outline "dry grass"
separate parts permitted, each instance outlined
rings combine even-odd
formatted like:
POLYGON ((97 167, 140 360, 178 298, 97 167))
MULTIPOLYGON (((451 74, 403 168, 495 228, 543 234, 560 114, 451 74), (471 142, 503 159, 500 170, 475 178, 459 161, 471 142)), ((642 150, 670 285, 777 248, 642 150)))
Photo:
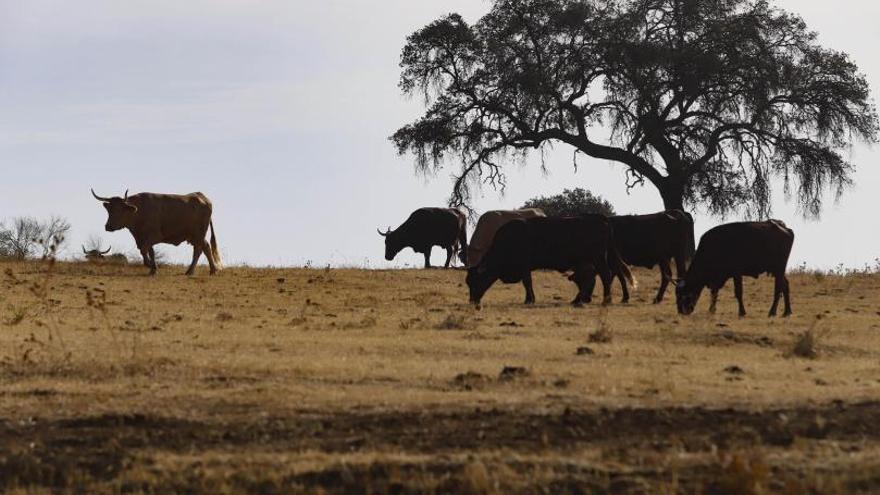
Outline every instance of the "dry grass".
POLYGON ((462 271, 383 271, 308 269, 229 269, 216 276, 183 277, 181 267, 167 267, 157 279, 144 276, 142 267, 59 263, 48 276, 45 263, 3 263, 0 298, 0 491, 118 493, 358 492, 475 493, 773 493, 872 493, 880 488, 880 437, 873 426, 880 417, 880 275, 793 275, 794 318, 766 319, 773 282, 765 279, 745 284, 749 318, 738 319, 731 291, 723 290, 717 316, 708 316, 704 299, 693 317, 679 317, 671 300, 657 307, 650 303, 658 276, 644 271, 637 274, 645 283, 628 305, 569 307, 574 286, 556 273, 536 273, 537 306, 523 307, 521 286, 493 286, 478 313, 468 305, 462 271), (809 332, 822 338, 806 347, 820 351, 809 361, 791 358, 793 343, 809 332))

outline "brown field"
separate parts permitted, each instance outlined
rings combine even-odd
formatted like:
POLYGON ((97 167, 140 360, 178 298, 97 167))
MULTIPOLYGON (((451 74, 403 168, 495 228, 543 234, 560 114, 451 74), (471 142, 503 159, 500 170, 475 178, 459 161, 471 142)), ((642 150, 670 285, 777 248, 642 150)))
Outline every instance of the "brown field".
POLYGON ((523 307, 521 286, 495 286, 479 313, 467 305, 463 271, 395 271, 234 268, 210 279, 202 267, 195 278, 181 277, 182 267, 166 267, 157 278, 145 277, 143 268, 81 264, 1 263, 0 272, 0 491, 16 493, 635 493, 878 493, 880 478, 880 275, 792 275, 794 318, 767 319, 772 280, 746 281, 748 318, 737 319, 732 290, 723 290, 717 316, 707 315, 707 294, 693 317, 678 317, 671 299, 659 307, 649 304, 658 281, 654 272, 636 271, 642 285, 629 305, 570 307, 574 286, 557 273, 536 274, 537 306, 523 307))

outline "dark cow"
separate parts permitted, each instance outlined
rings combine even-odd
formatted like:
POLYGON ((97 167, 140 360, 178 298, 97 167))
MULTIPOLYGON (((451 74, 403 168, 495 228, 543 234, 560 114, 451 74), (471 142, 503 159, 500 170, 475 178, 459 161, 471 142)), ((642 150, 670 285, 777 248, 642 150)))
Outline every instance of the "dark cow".
POLYGON ((603 283, 605 304, 610 302, 611 266, 622 272, 630 283, 635 283, 631 274, 614 247, 613 230, 607 218, 601 215, 586 215, 578 217, 539 217, 510 220, 498 230, 491 245, 477 266, 469 268, 466 280, 470 293, 470 301, 478 306, 486 291, 498 280, 508 284, 522 282, 526 292, 525 305, 536 302, 532 284, 531 271, 537 269, 549 269, 563 272, 574 270, 573 281, 578 285, 578 293, 571 304, 578 305, 591 301, 588 289, 592 288, 590 283, 598 273, 603 283))
MULTIPOLYGON (((694 247, 693 219, 690 214, 680 210, 670 210, 654 214, 615 216, 609 218, 614 232, 615 245, 625 263, 631 266, 638 266, 651 269, 659 265, 661 276, 661 280, 658 292, 654 300, 655 305, 662 302, 669 283, 673 280, 670 264, 671 259, 675 261, 676 273, 677 278, 682 279, 686 270, 686 263, 693 257, 694 247)), ((629 302, 629 292, 622 273, 615 273, 621 282, 624 303, 629 302)))
MULTIPOLYGON (((466 235, 467 221, 466 216, 459 210, 452 208, 440 208, 426 207, 414 211, 402 225, 393 231, 389 229, 385 232, 378 231, 385 239, 385 258, 389 261, 393 260, 400 251, 407 247, 412 248, 415 252, 424 254, 425 262, 425 268, 430 268, 430 257, 433 246, 439 246, 447 250, 447 257, 444 267, 448 268, 456 252, 460 249, 463 254, 467 252, 467 239, 466 235)), ((461 255, 462 261, 466 263, 466 255, 461 255)))
POLYGON ((762 222, 744 222, 721 225, 710 230, 704 234, 685 278, 677 283, 676 291, 678 311, 682 314, 692 313, 704 287, 708 287, 711 292, 710 314, 715 312, 718 292, 730 277, 734 279, 736 297, 738 301, 740 318, 746 315, 743 299, 742 276, 750 276, 756 278, 763 273, 772 274, 775 279, 774 299, 768 316, 776 316, 780 296, 784 296, 784 316, 791 316, 789 284, 785 274, 789 257, 794 240, 794 233, 780 220, 770 220, 762 222))
POLYGON ((108 248, 107 250, 102 252, 99 248, 91 250, 87 250, 83 245, 82 249, 86 259, 89 260, 99 260, 105 257, 111 251, 112 247, 108 248))
POLYGON ((90 250, 86 250, 84 246, 81 246, 86 259, 87 260, 94 263, 98 263, 107 262, 117 264, 128 264, 128 258, 125 254, 119 253, 115 253, 108 256, 108 255, 112 249, 112 246, 105 251, 101 251, 100 248, 90 250))
POLYGON ((186 273, 191 276, 203 252, 208 260, 212 276, 222 266, 212 220, 212 204, 206 196, 199 192, 183 195, 140 193, 129 197, 127 190, 124 197, 105 198, 99 196, 92 190, 93 196, 103 204, 108 213, 108 218, 105 228, 109 232, 127 228, 133 236, 137 246, 143 257, 144 265, 150 268, 150 274, 155 275, 157 271, 154 245, 164 243, 175 245, 187 242, 193 246, 193 260, 186 273), (209 227, 211 231, 210 245, 205 239, 209 227))

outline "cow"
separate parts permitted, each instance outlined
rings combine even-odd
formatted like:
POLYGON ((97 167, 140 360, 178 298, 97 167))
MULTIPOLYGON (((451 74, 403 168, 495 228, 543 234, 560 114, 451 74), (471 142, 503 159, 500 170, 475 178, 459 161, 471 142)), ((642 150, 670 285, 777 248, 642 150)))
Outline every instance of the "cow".
POLYGON ((128 259, 126 255, 121 253, 115 253, 109 256, 107 256, 112 249, 112 246, 105 251, 101 251, 100 248, 88 250, 82 245, 82 249, 85 256, 86 260, 94 263, 99 262, 108 262, 116 264, 128 264, 128 259))
POLYGON ((784 318, 791 315, 789 283, 785 273, 794 239, 794 232, 778 219, 760 222, 744 222, 724 224, 711 229, 702 236, 692 262, 683 280, 676 282, 676 293, 678 312, 685 315, 692 314, 703 289, 707 286, 711 292, 710 314, 715 312, 718 293, 729 278, 733 278, 735 293, 739 307, 739 316, 744 317, 746 313, 743 301, 742 276, 756 277, 765 272, 775 277, 774 299, 769 312, 770 317, 776 316, 780 296, 784 296, 784 318))
POLYGON ((385 233, 377 229, 379 235, 385 238, 385 257, 387 261, 392 261, 401 250, 408 247, 417 253, 423 253, 426 269, 431 268, 430 257, 433 246, 438 246, 447 250, 447 256, 444 267, 448 268, 456 252, 460 249, 466 252, 467 248, 467 218, 462 212, 454 208, 446 208, 426 207, 415 210, 402 225, 393 231, 389 228, 385 233))
POLYGON ((491 245, 478 264, 469 268, 466 277, 471 302, 478 307, 486 291, 498 280, 508 284, 522 282, 525 289, 525 304, 532 304, 536 301, 532 285, 531 271, 537 269, 548 269, 563 272, 574 270, 573 280, 578 287, 578 292, 571 304, 578 306, 590 301, 588 289, 597 272, 603 283, 605 304, 610 303, 611 266, 623 272, 630 283, 636 283, 614 247, 612 228, 607 218, 601 215, 586 215, 577 217, 538 217, 510 220, 499 229, 491 245))
POLYGON ((89 260, 99 260, 105 257, 105 256, 111 252, 112 246, 105 251, 100 251, 100 247, 92 250, 86 250, 85 246, 81 246, 86 259, 89 260))
POLYGON ((157 267, 154 246, 163 243, 178 245, 186 241, 193 246, 193 259, 185 274, 192 275, 203 252, 209 263, 211 276, 222 267, 222 263, 212 220, 212 203, 205 195, 199 192, 183 195, 147 193, 141 193, 129 196, 127 190, 123 197, 100 197, 92 190, 92 195, 103 204, 108 213, 105 229, 109 232, 128 229, 133 236, 136 244, 151 275, 157 275, 157 267), (209 227, 211 232, 210 244, 205 240, 209 227))
POLYGON ((542 210, 537 208, 527 208, 529 209, 509 210, 498 210, 488 211, 481 215, 477 223, 469 244, 467 251, 467 257, 466 266, 470 267, 478 265, 482 257, 489 248, 498 230, 506 223, 511 220, 519 218, 525 218, 544 217, 546 216, 542 210))
MULTIPOLYGON (((693 255, 694 223, 690 214, 680 210, 671 210, 652 214, 616 216, 609 217, 613 229, 616 248, 624 262, 630 266, 638 266, 651 269, 659 265, 661 276, 660 286, 653 302, 657 304, 662 302, 669 283, 673 280, 670 264, 671 259, 675 262, 676 278, 681 279, 686 271, 686 264, 693 255)), ((613 273, 621 282, 623 295, 622 302, 626 304, 629 300, 629 293, 623 273, 613 273)))

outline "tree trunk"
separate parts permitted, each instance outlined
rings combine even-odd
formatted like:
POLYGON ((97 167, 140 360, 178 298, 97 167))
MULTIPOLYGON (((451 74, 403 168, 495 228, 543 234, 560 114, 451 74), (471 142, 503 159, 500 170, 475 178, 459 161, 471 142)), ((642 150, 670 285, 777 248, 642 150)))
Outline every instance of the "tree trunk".
POLYGON ((662 183, 657 185, 660 194, 663 201, 665 210, 672 210, 676 209, 684 211, 683 203, 684 195, 684 188, 683 181, 679 178, 667 177, 662 183))

